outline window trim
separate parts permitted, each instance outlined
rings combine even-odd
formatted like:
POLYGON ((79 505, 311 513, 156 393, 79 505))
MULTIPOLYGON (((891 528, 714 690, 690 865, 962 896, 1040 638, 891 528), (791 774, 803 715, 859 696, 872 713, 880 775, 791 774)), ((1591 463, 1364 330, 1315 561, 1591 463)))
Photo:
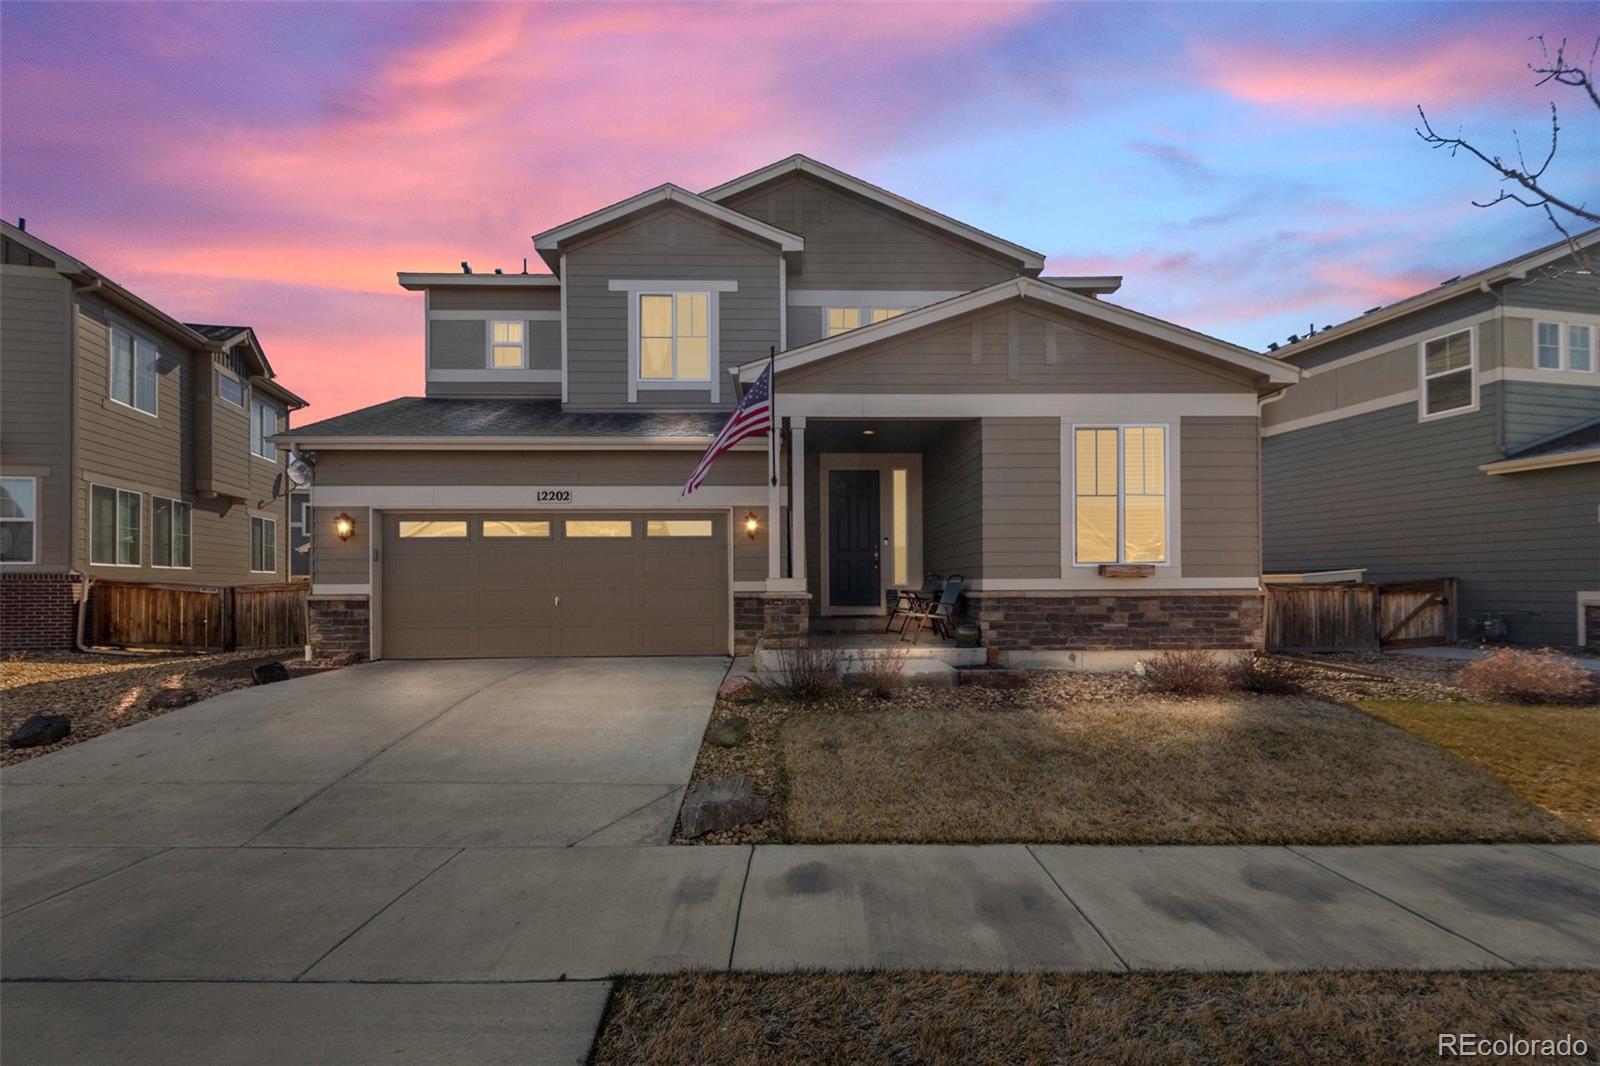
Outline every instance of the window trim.
POLYGON ((485 366, 487 370, 495 372, 511 372, 529 369, 528 326, 527 320, 514 318, 498 317, 485 319, 485 366), (521 327, 520 360, 516 366, 497 366, 494 362, 494 350, 497 344, 508 346, 510 342, 496 342, 494 338, 495 326, 500 323, 515 323, 521 327))
MULTIPOLYGON (((143 493, 136 490, 128 490, 109 484, 90 481, 88 492, 88 553, 90 566, 130 569, 143 569, 143 493), (115 492, 114 513, 116 519, 120 519, 120 500, 122 495, 132 495, 140 500, 136 552, 139 560, 133 563, 105 562, 97 561, 94 556, 94 491, 96 487, 115 492)), ((114 534, 113 553, 120 542, 118 525, 114 519, 114 534)))
POLYGON ((1069 507, 1070 529, 1070 560, 1073 569, 1092 569, 1108 565, 1137 565, 1167 568, 1175 565, 1172 534, 1173 528, 1173 494, 1174 474, 1172 462, 1173 423, 1153 422, 1094 422, 1068 423, 1071 443, 1068 453, 1069 466, 1063 473, 1063 486, 1067 485, 1070 477, 1069 507), (1077 555, 1077 431, 1082 430, 1112 430, 1117 430, 1117 529, 1115 539, 1117 559, 1113 561, 1079 562, 1077 555), (1163 542, 1164 558, 1157 562, 1126 563, 1124 538, 1126 497, 1124 431, 1128 429, 1145 429, 1158 428, 1163 429, 1163 542))
POLYGON ((277 547, 278 543, 277 530, 278 523, 276 518, 271 516, 252 514, 250 518, 250 537, 248 565, 250 574, 277 574, 277 547), (256 521, 269 524, 273 527, 272 548, 273 546, 272 569, 260 570, 255 568, 254 536, 256 521))
POLYGON ((1418 395, 1417 400, 1418 422, 1425 422, 1472 413, 1479 410, 1481 397, 1480 376, 1477 353, 1477 327, 1474 325, 1427 337, 1418 342, 1417 351, 1418 381, 1418 395), (1431 380, 1459 373, 1466 368, 1470 374, 1470 389, 1471 399, 1469 404, 1444 411, 1428 413, 1428 384, 1431 380), (1426 353, 1428 345, 1466 332, 1469 339, 1469 362, 1467 367, 1444 371, 1431 376, 1426 371, 1426 353))
POLYGON ((628 302, 628 403, 637 403, 639 390, 709 391, 710 403, 720 403, 721 386, 720 343, 720 298, 723 293, 738 291, 738 282, 729 280, 635 280, 612 279, 608 283, 608 291, 626 293, 628 302), (641 379, 640 297, 647 295, 676 295, 682 293, 707 294, 708 380, 687 382, 641 379))
POLYGON ((273 464, 278 464, 280 457, 277 453, 277 445, 268 441, 267 437, 282 431, 286 413, 271 402, 255 395, 253 389, 248 398, 247 413, 251 418, 249 449, 252 456, 273 464), (262 447, 273 448, 273 454, 269 455, 256 451, 254 412, 257 406, 273 412, 278 426, 270 433, 266 432, 264 424, 261 435, 262 447))
POLYGON ((1600 335, 1600 326, 1591 321, 1578 321, 1570 319, 1539 318, 1532 321, 1532 367, 1539 372, 1589 374, 1600 370, 1600 335), (1590 338, 1589 349, 1590 367, 1586 370, 1573 368, 1571 358, 1570 330, 1574 327, 1588 329, 1590 338), (1555 328, 1557 332, 1558 365, 1554 368, 1539 366, 1539 333, 1541 325, 1555 328))
POLYGON ((28 480, 32 483, 31 497, 34 515, 24 518, 0 518, 0 524, 18 524, 26 522, 32 525, 32 541, 28 560, 8 560, 0 561, 1 566, 38 566, 39 528, 40 521, 38 513, 40 509, 39 486, 40 478, 35 475, 4 475, 3 480, 12 481, 28 480))
MULTIPOLYGON (((151 532, 152 536, 151 553, 151 568, 165 570, 193 570, 193 505, 179 498, 162 496, 151 492, 151 532), (155 503, 160 500, 187 508, 189 517, 188 539, 189 543, 189 562, 184 565, 155 563, 155 535, 156 510, 155 503)), ((174 541, 173 532, 170 522, 170 516, 174 513, 169 511, 169 528, 168 535, 169 552, 174 541)))
POLYGON ((822 339, 830 339, 863 327, 879 323, 915 310, 924 305, 901 305, 882 303, 876 303, 856 305, 832 303, 822 306, 822 339), (834 333, 830 324, 831 311, 856 311, 857 325, 834 333), (880 312, 891 312, 880 317, 874 317, 880 312))
POLYGON ((106 334, 107 344, 106 355, 107 397, 110 402, 126 410, 132 411, 144 416, 159 419, 160 406, 159 402, 161 346, 144 334, 127 325, 121 319, 108 316, 106 323, 106 334), (116 397, 113 371, 116 345, 115 334, 119 331, 126 334, 134 341, 134 357, 132 389, 131 395, 134 402, 130 403, 116 397), (138 342, 143 339, 156 352, 153 371, 152 409, 147 411, 137 405, 138 372, 137 359, 138 342))
POLYGON ((218 399, 247 413, 252 399, 252 395, 247 383, 240 377, 220 366, 215 367, 218 379, 215 393, 218 399), (237 404, 222 392, 222 383, 224 379, 235 382, 239 386, 241 398, 237 404))
POLYGON ((717 303, 713 292, 699 289, 659 290, 641 289, 631 293, 632 311, 631 319, 635 324, 631 338, 634 359, 632 370, 639 389, 684 389, 696 391, 710 388, 717 371, 717 362, 712 351, 715 332, 712 326, 713 316, 717 303), (708 357, 707 378, 693 379, 675 377, 668 379, 642 378, 642 302, 645 297, 665 296, 670 298, 672 309, 672 361, 675 376, 678 367, 677 296, 705 296, 707 305, 707 335, 708 357))

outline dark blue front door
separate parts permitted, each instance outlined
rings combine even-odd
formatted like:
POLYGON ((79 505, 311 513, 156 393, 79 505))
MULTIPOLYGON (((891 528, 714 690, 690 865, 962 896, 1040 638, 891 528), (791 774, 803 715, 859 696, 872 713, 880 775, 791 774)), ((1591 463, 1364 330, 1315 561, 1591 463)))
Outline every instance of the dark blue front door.
POLYGON ((831 470, 829 474, 829 597, 832 606, 879 606, 882 601, 880 570, 880 503, 879 472, 875 470, 831 470))

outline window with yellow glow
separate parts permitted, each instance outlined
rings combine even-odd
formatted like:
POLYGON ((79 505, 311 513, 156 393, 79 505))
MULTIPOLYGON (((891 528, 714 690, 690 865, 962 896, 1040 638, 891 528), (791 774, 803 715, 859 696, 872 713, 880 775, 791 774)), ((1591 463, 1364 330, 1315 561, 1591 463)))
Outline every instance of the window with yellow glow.
POLYGON ((827 336, 832 337, 844 332, 858 328, 861 324, 861 309, 856 307, 831 307, 826 309, 827 321, 827 336))
POLYGON ((482 535, 486 538, 547 538, 552 534, 549 521, 511 520, 484 520, 482 524, 482 535))
POLYGON ((1074 433, 1074 484, 1075 500, 1074 559, 1076 563, 1158 563, 1167 561, 1167 508, 1166 427, 1157 426, 1077 428, 1074 433))
POLYGON ((707 519, 680 519, 678 520, 647 520, 646 525, 646 536, 654 538, 660 537, 673 538, 709 538, 714 535, 713 522, 707 519))
POLYGON ((407 520, 398 522, 399 536, 403 539, 426 538, 465 538, 467 534, 467 523, 463 520, 407 520))
POLYGON ((640 349, 639 378, 644 381, 710 381, 709 316, 710 295, 701 291, 669 294, 644 294, 639 297, 640 349))
POLYGON ((892 509, 893 585, 902 586, 909 584, 909 525, 908 470, 895 468, 892 472, 892 509))
POLYGON ((904 308, 873 308, 871 312, 870 322, 875 323, 880 322, 898 316, 904 312, 904 308))
POLYGON ((565 536, 569 538, 629 538, 633 536, 632 520, 569 520, 565 522, 565 536))
POLYGON ((491 335, 490 366, 494 369, 519 369, 525 367, 525 323, 518 321, 494 321, 490 323, 491 335))

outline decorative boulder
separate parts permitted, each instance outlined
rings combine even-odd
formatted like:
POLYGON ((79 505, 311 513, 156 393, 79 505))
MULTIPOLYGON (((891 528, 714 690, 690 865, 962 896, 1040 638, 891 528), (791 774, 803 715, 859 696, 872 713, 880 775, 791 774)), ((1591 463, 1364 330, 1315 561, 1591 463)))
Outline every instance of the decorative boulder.
POLYGON ((55 744, 71 733, 70 719, 60 715, 34 715, 21 724, 9 737, 8 744, 15 748, 23 748, 55 744))
POLYGON ((768 799, 755 791, 752 779, 747 776, 729 778, 706 779, 694 783, 687 791, 680 812, 681 833, 688 838, 696 838, 708 833, 759 821, 765 817, 768 809, 768 799))
POLYGON ((722 682, 717 694, 718 698, 738 704, 749 704, 757 701, 762 693, 762 686, 750 676, 737 675, 728 678, 722 682))
POLYGON ((256 686, 289 680, 289 675, 287 669, 281 661, 275 661, 258 665, 252 671, 252 681, 256 686))
POLYGON ((150 698, 148 704, 151 708, 166 709, 174 709, 192 704, 198 699, 198 695, 191 689, 179 686, 158 689, 150 698))
POLYGON ((712 723, 704 736, 707 742, 720 747, 733 747, 745 741, 749 734, 749 723, 747 718, 740 716, 732 716, 712 723))

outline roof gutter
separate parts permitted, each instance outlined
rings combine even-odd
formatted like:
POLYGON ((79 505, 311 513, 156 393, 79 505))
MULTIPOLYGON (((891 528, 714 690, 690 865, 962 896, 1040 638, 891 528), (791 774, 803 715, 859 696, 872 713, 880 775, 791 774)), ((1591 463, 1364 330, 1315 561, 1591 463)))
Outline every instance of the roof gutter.
POLYGON ((1573 450, 1517 459, 1509 459, 1481 465, 1477 469, 1490 476, 1600 462, 1600 445, 1573 450))
MULTIPOLYGON (((619 450, 702 450, 714 439, 714 435, 646 438, 632 437, 431 437, 319 437, 288 432, 267 438, 275 443, 310 450, 420 451, 619 450)), ((732 450, 766 451, 766 441, 752 439, 735 444, 732 450)))

